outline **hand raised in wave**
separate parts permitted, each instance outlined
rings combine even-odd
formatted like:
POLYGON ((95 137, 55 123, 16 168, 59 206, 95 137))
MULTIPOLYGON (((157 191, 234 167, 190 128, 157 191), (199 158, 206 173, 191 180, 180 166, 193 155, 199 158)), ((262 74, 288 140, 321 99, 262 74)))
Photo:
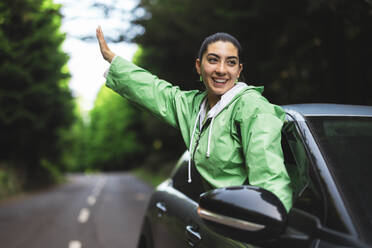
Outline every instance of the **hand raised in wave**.
POLYGON ((102 30, 100 26, 98 26, 96 30, 96 34, 100 48, 101 53, 104 59, 110 63, 112 63, 111 62, 115 56, 115 55, 109 48, 104 38, 104 36, 102 30))

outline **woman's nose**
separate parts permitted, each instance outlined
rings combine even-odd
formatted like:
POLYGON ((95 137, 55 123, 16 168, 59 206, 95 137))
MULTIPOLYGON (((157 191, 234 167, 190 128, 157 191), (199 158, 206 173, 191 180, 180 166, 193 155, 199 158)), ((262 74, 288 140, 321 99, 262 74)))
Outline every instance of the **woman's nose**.
POLYGON ((226 68, 224 63, 219 63, 216 69, 216 73, 221 74, 225 74, 226 72, 226 68))

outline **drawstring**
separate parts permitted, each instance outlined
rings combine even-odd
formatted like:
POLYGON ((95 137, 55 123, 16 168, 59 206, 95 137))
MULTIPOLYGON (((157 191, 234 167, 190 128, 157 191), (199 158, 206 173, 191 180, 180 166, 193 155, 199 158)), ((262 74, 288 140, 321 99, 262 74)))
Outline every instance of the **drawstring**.
POLYGON ((208 140, 206 156, 208 158, 210 157, 210 153, 211 139, 214 119, 233 99, 234 97, 242 91, 249 87, 244 83, 238 82, 234 87, 221 96, 221 99, 217 102, 215 106, 208 111, 206 107, 207 101, 207 97, 205 98, 200 107, 200 110, 196 118, 191 138, 191 141, 189 146, 189 150, 190 154, 188 164, 188 182, 191 183, 191 172, 192 148, 193 142, 196 129, 198 120, 200 122, 199 126, 200 132, 203 126, 206 122, 207 119, 211 118, 210 128, 208 134, 208 140))
POLYGON ((213 125, 214 118, 213 116, 211 120, 210 127, 208 137, 208 143, 206 157, 208 157, 209 159, 210 155, 210 142, 211 136, 213 125))
POLYGON ((191 150, 192 148, 193 140, 196 129, 197 123, 199 119, 201 113, 203 109, 204 108, 201 108, 196 118, 192 134, 190 143, 189 147, 190 157, 189 155, 188 168, 188 183, 191 183, 192 179, 191 181, 191 164, 192 154, 192 150, 191 150))

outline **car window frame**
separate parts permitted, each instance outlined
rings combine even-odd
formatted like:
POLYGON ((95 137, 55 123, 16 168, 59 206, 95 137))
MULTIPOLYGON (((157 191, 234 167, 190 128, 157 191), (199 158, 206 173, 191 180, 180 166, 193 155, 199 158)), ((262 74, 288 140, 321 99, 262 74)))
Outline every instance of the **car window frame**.
MULTIPOLYGON (((337 212, 340 221, 344 226, 344 230, 338 229, 336 230, 358 237, 358 233, 355 227, 354 222, 348 210, 340 192, 335 183, 335 180, 328 167, 321 148, 318 143, 317 143, 310 125, 305 116, 295 111, 290 110, 286 110, 286 121, 294 121, 298 132, 307 151, 309 160, 310 160, 314 174, 322 192, 327 208, 326 217, 334 215, 333 210, 337 212)), ((328 226, 326 219, 324 225, 328 226)))
MULTIPOLYGON (((308 161, 307 176, 309 181, 298 197, 298 199, 302 197, 303 192, 311 190, 314 191, 314 195, 319 194, 319 199, 315 199, 321 201, 321 215, 310 212, 318 217, 322 224, 326 222, 327 213, 328 205, 327 199, 324 187, 320 178, 317 172, 314 168, 316 167, 309 154, 309 150, 300 131, 298 124, 291 116, 287 115, 282 131, 282 139, 288 139, 289 135, 289 132, 293 132, 293 136, 299 144, 304 150, 306 157, 308 161)), ((289 150, 292 154, 291 156, 296 157, 293 155, 293 151, 288 142, 289 150)), ((307 209, 303 209, 298 206, 298 209, 308 212, 307 209)), ((296 203, 295 201, 293 207, 296 208, 296 203)))

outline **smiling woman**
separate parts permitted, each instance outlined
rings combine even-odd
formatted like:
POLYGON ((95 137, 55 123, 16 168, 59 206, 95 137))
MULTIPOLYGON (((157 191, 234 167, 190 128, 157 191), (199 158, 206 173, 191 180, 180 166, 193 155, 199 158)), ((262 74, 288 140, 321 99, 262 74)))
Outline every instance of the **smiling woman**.
POLYGON ((283 153, 281 147, 281 131, 285 113, 279 106, 271 104, 261 95, 263 88, 248 85, 237 81, 243 68, 239 55, 241 51, 240 43, 231 35, 224 33, 218 33, 210 36, 205 39, 200 49, 199 55, 195 62, 196 69, 206 87, 206 91, 193 90, 189 91, 183 91, 176 87, 113 53, 106 44, 100 26, 97 30, 97 36, 103 58, 111 63, 107 76, 107 86, 132 102, 141 106, 171 125, 180 130, 183 139, 191 154, 188 166, 188 182, 192 180, 191 167, 197 168, 193 172, 200 174, 203 179, 202 183, 205 190, 216 188, 248 184, 264 188, 274 193, 282 202, 288 211, 292 205, 292 191, 289 178, 283 162, 283 153))
POLYGON ((207 51, 203 54, 202 58, 196 60, 196 67, 197 71, 200 75, 207 89, 208 93, 208 102, 211 108, 219 101, 222 95, 232 88, 233 88, 239 76, 242 69, 242 64, 239 63, 237 48, 231 43, 226 41, 218 41, 209 45, 207 51))
POLYGON ((197 71, 200 76, 200 81, 203 81, 208 91, 208 101, 211 108, 217 103, 221 96, 233 87, 237 81, 239 77, 243 67, 239 60, 242 48, 238 41, 232 36, 226 33, 217 33, 206 38, 201 46, 195 66, 197 71))

